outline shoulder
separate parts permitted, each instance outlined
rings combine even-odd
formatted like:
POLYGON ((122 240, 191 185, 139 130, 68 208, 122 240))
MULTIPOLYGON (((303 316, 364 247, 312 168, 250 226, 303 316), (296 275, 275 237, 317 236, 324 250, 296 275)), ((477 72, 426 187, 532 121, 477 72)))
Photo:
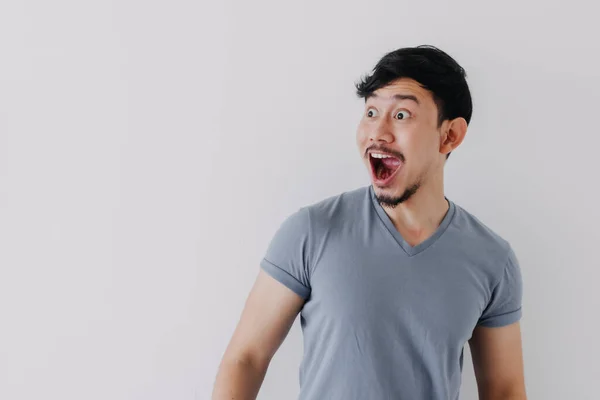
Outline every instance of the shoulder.
POLYGON ((310 204, 304 207, 310 219, 312 224, 317 226, 325 224, 328 226, 337 222, 347 222, 351 221, 353 216, 357 216, 368 200, 370 195, 369 186, 365 186, 359 188, 346 191, 333 195, 327 197, 319 201, 310 204))
POLYGON ((455 234, 460 238, 460 242, 464 244, 469 250, 474 251, 489 259, 505 261, 512 251, 510 243, 503 237, 476 216, 455 203, 456 213, 452 223, 452 228, 455 234))
POLYGON ((279 228, 280 232, 287 232, 288 234, 303 235, 311 235, 315 233, 324 233, 323 229, 329 230, 336 226, 337 223, 347 223, 352 221, 353 217, 358 215, 361 206, 364 206, 365 200, 369 200, 369 191, 368 186, 343 192, 329 196, 323 199, 303 206, 297 209, 286 216, 279 228))
POLYGON ((452 241, 455 250, 460 252, 462 258, 466 261, 464 265, 469 268, 473 268, 483 274, 490 287, 496 284, 508 273, 516 277, 519 273, 519 264, 510 242, 503 237, 476 216, 456 204, 456 213, 451 225, 452 234, 452 241))

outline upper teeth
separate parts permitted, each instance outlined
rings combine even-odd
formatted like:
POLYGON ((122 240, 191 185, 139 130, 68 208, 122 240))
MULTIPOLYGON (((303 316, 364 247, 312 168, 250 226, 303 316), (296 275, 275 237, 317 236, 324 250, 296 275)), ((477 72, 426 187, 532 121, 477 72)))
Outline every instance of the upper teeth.
POLYGON ((371 156, 374 158, 390 158, 393 157, 388 155, 376 153, 371 153, 371 156))

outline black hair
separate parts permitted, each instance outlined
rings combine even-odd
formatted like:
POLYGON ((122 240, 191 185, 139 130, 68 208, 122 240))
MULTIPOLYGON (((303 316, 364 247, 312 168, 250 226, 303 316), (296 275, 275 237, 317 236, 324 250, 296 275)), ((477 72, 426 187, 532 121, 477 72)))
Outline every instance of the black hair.
POLYGON ((363 77, 356 85, 356 92, 358 96, 366 101, 371 94, 378 89, 383 87, 398 79, 403 77, 412 79, 419 83, 423 88, 430 91, 438 110, 438 129, 444 120, 463 117, 469 125, 472 114, 472 101, 470 91, 466 81, 466 72, 451 56, 434 46, 428 45, 421 45, 416 47, 407 47, 398 49, 388 53, 381 58, 370 74, 363 77))

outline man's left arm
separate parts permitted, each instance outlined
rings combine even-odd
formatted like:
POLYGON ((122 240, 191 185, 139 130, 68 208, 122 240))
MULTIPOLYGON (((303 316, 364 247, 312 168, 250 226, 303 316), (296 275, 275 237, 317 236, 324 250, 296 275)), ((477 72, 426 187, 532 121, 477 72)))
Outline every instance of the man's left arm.
POLYGON ((520 323, 516 322, 505 326, 493 327, 477 326, 474 330, 469 343, 478 390, 480 400, 527 400, 525 385, 520 323))

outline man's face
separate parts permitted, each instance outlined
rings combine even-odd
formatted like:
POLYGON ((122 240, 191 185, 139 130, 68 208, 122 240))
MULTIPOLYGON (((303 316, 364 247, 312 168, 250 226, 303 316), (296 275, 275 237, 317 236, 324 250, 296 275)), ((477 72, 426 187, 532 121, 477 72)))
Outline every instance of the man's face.
POLYGON ((431 93, 412 79, 401 78, 376 91, 366 100, 363 115, 357 130, 357 143, 359 151, 369 171, 376 195, 381 203, 392 207, 408 199, 423 185, 438 166, 443 166, 444 155, 440 153, 440 130, 437 126, 438 110, 431 93))

